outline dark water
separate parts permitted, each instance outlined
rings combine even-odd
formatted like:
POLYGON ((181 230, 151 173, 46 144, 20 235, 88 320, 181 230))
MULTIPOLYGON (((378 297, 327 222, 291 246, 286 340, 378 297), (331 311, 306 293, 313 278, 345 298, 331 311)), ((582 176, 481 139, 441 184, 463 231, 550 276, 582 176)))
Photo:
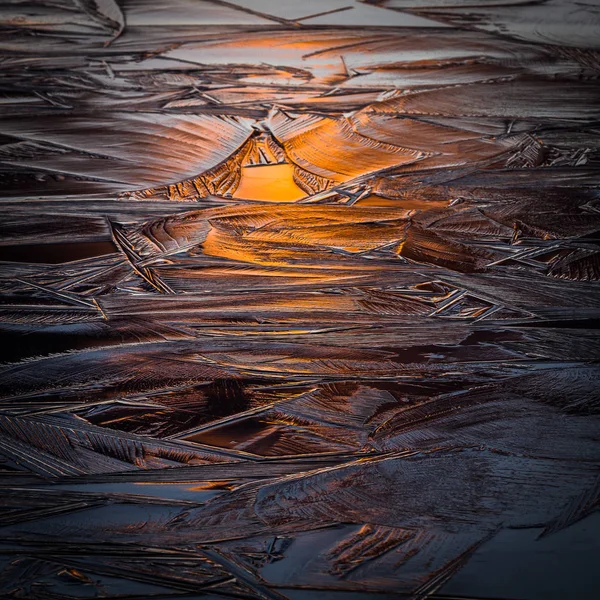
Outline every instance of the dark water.
POLYGON ((60 264, 114 253, 118 251, 113 243, 109 241, 102 242, 82 242, 51 244, 33 244, 6 246, 0 245, 0 261, 6 261, 45 264, 60 264))

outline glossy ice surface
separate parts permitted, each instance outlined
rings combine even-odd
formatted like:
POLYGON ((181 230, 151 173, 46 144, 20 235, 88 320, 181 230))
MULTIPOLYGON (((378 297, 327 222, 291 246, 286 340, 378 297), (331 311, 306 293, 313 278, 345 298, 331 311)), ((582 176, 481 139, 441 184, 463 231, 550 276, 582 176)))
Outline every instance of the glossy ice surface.
POLYGON ((440 598, 534 600, 599 599, 600 393, 600 201, 600 10, 593 1, 543 0, 304 0, 9 0, 0 5, 0 504, 0 598, 42 600, 66 598, 348 600, 440 598))

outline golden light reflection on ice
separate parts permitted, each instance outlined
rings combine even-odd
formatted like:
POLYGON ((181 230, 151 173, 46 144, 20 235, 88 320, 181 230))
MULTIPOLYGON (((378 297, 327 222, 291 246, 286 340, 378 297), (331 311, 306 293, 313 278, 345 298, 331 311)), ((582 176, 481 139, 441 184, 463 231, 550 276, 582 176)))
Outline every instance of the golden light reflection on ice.
POLYGON ((294 202, 306 196, 306 193, 293 181, 293 167, 288 162, 283 164, 248 166, 242 168, 240 184, 233 195, 237 198, 275 202, 294 202))

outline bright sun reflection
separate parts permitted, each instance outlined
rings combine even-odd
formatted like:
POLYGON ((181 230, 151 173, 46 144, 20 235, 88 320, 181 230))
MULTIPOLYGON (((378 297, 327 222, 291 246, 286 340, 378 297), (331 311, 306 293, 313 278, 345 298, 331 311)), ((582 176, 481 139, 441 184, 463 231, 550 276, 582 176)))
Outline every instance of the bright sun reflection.
POLYGON ((306 196, 306 193, 293 181, 293 167, 288 163, 281 164, 251 166, 242 168, 240 184, 233 196, 237 198, 275 202, 293 202, 306 196))

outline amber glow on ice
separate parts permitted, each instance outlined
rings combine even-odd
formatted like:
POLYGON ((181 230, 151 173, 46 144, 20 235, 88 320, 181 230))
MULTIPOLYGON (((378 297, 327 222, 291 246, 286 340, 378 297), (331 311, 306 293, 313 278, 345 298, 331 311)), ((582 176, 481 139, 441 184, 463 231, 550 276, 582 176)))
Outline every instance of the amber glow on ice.
POLYGON ((293 167, 288 163, 281 164, 251 166, 242 168, 240 184, 233 196, 237 198, 275 202, 294 202, 306 196, 305 192, 293 181, 293 167))

